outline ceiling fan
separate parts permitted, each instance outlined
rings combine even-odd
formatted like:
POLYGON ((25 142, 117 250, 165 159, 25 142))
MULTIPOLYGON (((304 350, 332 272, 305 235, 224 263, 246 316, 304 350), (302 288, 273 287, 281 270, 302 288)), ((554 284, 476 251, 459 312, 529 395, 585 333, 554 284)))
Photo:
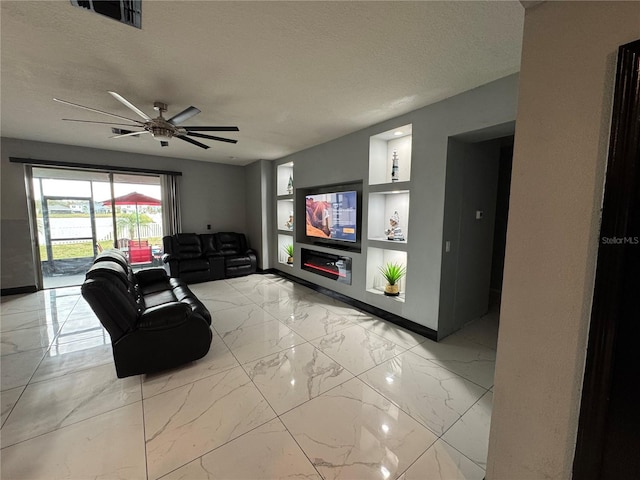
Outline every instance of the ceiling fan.
POLYGON ((138 115, 144 119, 144 121, 133 119, 56 98, 52 99, 57 102, 120 119, 131 123, 104 122, 73 119, 61 119, 65 121, 125 126, 141 128, 141 131, 132 131, 111 137, 112 138, 120 138, 128 136, 136 136, 144 134, 151 134, 153 138, 159 141, 163 147, 168 147, 170 138, 177 138, 206 150, 211 147, 188 137, 195 137, 236 144, 237 140, 198 133, 204 131, 212 132, 219 131, 239 131, 238 126, 179 126, 185 121, 201 112, 198 108, 191 106, 168 119, 163 118, 163 113, 167 111, 167 104, 160 102, 154 102, 154 109, 159 113, 155 119, 150 117, 122 96, 115 92, 109 91, 111 95, 138 115))

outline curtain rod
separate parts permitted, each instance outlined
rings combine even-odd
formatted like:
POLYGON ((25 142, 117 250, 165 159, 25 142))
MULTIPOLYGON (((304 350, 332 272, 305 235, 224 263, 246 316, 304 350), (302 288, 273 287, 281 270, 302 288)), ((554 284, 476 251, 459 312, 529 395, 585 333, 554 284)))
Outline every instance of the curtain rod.
POLYGON ((182 176, 182 172, 162 170, 146 169, 131 167, 126 167, 103 165, 69 162, 32 159, 13 157, 9 157, 9 161, 12 163, 18 163, 42 166, 61 167, 95 170, 102 171, 138 173, 156 174, 160 174, 178 176, 182 176))

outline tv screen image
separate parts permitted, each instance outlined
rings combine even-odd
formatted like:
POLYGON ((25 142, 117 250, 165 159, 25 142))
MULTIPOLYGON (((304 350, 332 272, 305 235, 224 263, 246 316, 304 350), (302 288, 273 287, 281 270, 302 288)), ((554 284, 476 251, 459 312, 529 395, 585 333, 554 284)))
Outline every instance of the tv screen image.
POLYGON ((306 207, 306 235, 310 237, 323 238, 351 242, 357 242, 357 191, 345 191, 341 192, 306 195, 305 199, 306 207))

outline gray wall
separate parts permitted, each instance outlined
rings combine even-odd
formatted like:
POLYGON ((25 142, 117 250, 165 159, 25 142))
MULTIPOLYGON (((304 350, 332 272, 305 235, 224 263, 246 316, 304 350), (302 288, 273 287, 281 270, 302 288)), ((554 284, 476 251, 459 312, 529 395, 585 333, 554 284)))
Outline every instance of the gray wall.
MULTIPOLYGON (((353 258, 353 285, 343 285, 302 270, 296 260, 293 268, 277 264, 277 252, 272 253, 272 266, 325 287, 376 306, 433 329, 438 328, 446 165, 448 137, 515 121, 518 84, 518 75, 512 75, 486 85, 382 123, 275 161, 273 166, 290 161, 294 161, 294 181, 297 188, 363 179, 364 183, 363 236, 366 237, 368 212, 368 161, 370 136, 410 123, 413 125, 413 147, 410 185, 411 189, 409 213, 410 231, 407 248, 409 266, 407 276, 406 303, 396 302, 365 291, 367 239, 363 238, 362 254, 346 253, 353 258)), ((276 225, 270 221, 271 238, 275 243, 277 236, 276 225)), ((273 195, 271 206, 273 214, 276 207, 273 195)), ((297 251, 304 244, 295 243, 297 251)))
POLYGON ((9 157, 30 158, 34 159, 165 170, 182 171, 180 194, 183 232, 205 233, 207 224, 212 224, 212 231, 245 231, 245 176, 243 167, 120 152, 5 138, 1 138, 1 201, 0 222, 2 247, 0 257, 2 267, 0 284, 3 289, 35 285, 35 279, 23 165, 9 162, 9 157))
POLYGON ((258 267, 262 269, 268 269, 270 264, 269 252, 270 238, 268 234, 268 223, 269 219, 268 212, 272 171, 271 162, 264 160, 259 160, 244 167, 245 169, 245 176, 246 234, 249 245, 256 251, 258 259, 258 267))
POLYGON ((468 143, 459 141, 452 138, 449 142, 447 162, 443 243, 450 242, 450 252, 443 248, 443 253, 438 331, 439 337, 443 337, 459 329, 470 321, 485 314, 488 309, 491 272, 497 186, 501 142, 497 140, 477 143, 468 143), (483 215, 482 219, 476 219, 476 210, 481 210, 483 215))

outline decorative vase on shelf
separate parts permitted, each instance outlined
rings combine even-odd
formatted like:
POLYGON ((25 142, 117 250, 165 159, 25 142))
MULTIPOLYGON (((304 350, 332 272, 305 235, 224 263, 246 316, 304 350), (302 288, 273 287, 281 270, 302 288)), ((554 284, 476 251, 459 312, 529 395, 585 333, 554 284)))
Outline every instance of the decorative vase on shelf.
POLYGON ((289 195, 293 194, 293 192, 294 188, 292 175, 290 175, 289 178, 287 186, 287 191, 289 195))
POLYGON ((399 172, 398 157, 397 150, 393 150, 392 158, 392 162, 391 181, 396 183, 399 179, 399 172))
POLYGON ((396 284, 393 285, 387 284, 384 289, 384 294, 387 296, 399 296, 399 286, 396 284))

